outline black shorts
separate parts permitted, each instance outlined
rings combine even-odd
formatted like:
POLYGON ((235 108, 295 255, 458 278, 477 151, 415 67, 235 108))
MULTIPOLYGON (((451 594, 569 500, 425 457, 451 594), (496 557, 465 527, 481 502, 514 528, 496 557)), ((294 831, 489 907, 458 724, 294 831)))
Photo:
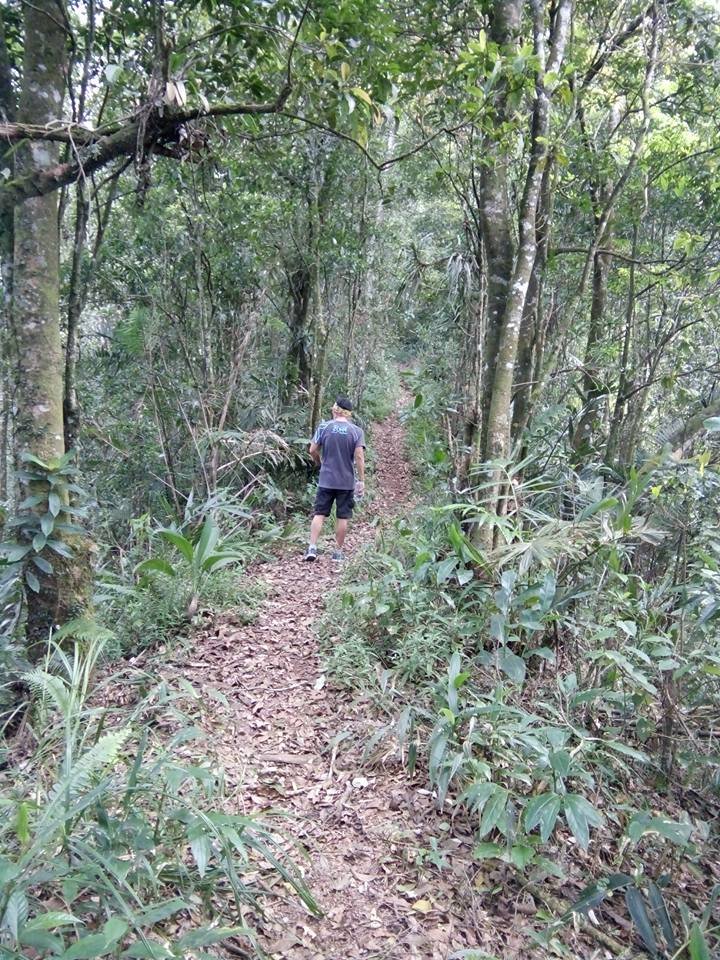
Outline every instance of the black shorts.
POLYGON ((321 515, 327 518, 331 513, 333 502, 336 502, 336 515, 338 519, 347 519, 351 518, 354 505, 354 490, 340 490, 322 487, 318 487, 313 509, 314 515, 321 515))

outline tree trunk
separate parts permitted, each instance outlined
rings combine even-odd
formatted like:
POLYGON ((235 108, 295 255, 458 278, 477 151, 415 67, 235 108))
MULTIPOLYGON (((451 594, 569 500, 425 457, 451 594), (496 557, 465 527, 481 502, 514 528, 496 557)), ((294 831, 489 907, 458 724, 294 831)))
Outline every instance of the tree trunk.
POLYGON ((284 401, 288 402, 294 392, 298 389, 305 391, 309 390, 311 375, 311 360, 308 345, 308 322, 312 291, 312 277, 306 262, 301 262, 289 271, 287 276, 291 302, 289 325, 290 341, 287 354, 285 368, 284 401))
POLYGON ((65 448, 72 451, 76 448, 79 426, 79 413, 76 378, 79 324, 84 300, 83 257, 84 257, 89 211, 89 201, 86 194, 85 186, 82 181, 77 184, 76 191, 75 228, 68 296, 63 411, 65 448))
POLYGON ((605 453, 605 461, 612 466, 616 457, 619 444, 621 428, 627 412, 627 402, 626 395, 629 385, 629 357, 634 323, 635 307, 635 261, 637 254, 638 226, 636 223, 633 228, 632 259, 629 269, 629 279, 623 343, 620 360, 617 391, 608 436, 605 453))
MULTIPOLYGON (((498 141, 497 134, 488 133, 483 137, 482 148, 483 163, 479 186, 480 220, 487 275, 486 298, 486 319, 483 347, 483 369, 481 398, 482 418, 480 449, 484 452, 488 446, 488 414, 492 399, 493 379, 513 267, 512 215, 510 207, 509 168, 510 159, 506 145, 498 141)), ((519 0, 494 0, 489 37, 502 49, 517 46, 521 25, 523 2, 519 0)), ((500 82, 494 104, 495 124, 499 129, 507 119, 508 83, 500 82)))
MULTIPOLYGON (((64 455, 62 356, 59 323, 59 252, 57 192, 52 193, 26 200, 15 208, 14 243, 13 321, 17 345, 17 397, 16 440, 18 454, 27 453, 51 463, 64 455)), ((65 37, 58 0, 40 0, 24 6, 25 45, 19 119, 26 123, 48 125, 60 118, 65 82, 65 37)), ((88 603, 89 568, 86 544, 73 544, 76 556, 70 560, 51 554, 52 573, 42 573, 39 592, 27 591, 28 614, 27 627, 29 655, 39 656, 54 626, 80 613, 88 603)), ((46 142, 21 143, 16 152, 16 171, 20 177, 40 168, 48 168, 57 162, 57 147, 46 142)), ((47 485, 39 484, 45 489, 31 489, 33 494, 48 495, 47 485)), ((41 505, 32 509, 43 513, 47 506, 41 505)))
MULTIPOLYGON (((13 279, 14 211, 9 198, 0 193, 0 283, 2 287, 0 298, 0 500, 7 500, 10 488, 9 477, 11 438, 12 386, 9 359, 11 352, 11 312, 13 279)), ((2 8, 0 8, 0 121, 13 122, 15 118, 15 105, 11 79, 11 68, 6 43, 2 8)), ((9 144, 4 148, 0 142, 0 170, 9 170, 12 178, 14 166, 14 152, 9 144)))
POLYGON ((513 438, 518 439, 526 428, 532 412, 532 392, 535 369, 538 365, 538 352, 541 346, 543 321, 542 308, 543 282, 547 261, 553 202, 553 161, 549 158, 542 175, 536 228, 537 240, 537 251, 524 308, 519 340, 514 385, 512 432, 513 438))
POLYGON ((597 252, 594 257, 590 321, 584 361, 582 384, 583 406, 578 424, 574 432, 572 443, 576 465, 589 458, 594 450, 593 438, 597 433, 602 419, 603 409, 608 396, 608 386, 601 368, 600 348, 605 334, 605 313, 607 301, 607 287, 611 258, 606 254, 597 252))
MULTIPOLYGON (((534 109, 532 119, 530 156, 520 211, 519 242, 504 312, 501 319, 497 352, 494 367, 490 405, 488 410, 483 457, 485 461, 508 459, 511 450, 512 402, 513 380, 523 313, 538 247, 537 234, 537 210, 543 171, 548 160, 547 138, 550 108, 548 93, 545 87, 545 71, 556 73, 562 63, 570 22, 570 0, 562 0, 556 11, 553 33, 553 44, 546 64, 544 33, 544 5, 538 0, 533 0, 534 36, 535 51, 539 62, 534 109)), ((486 496, 486 510, 495 515, 502 514, 502 470, 492 469, 486 496)), ((479 541, 486 548, 491 548, 494 538, 494 527, 487 523, 478 528, 479 541)), ((498 0, 495 8, 511 6, 498 0)))

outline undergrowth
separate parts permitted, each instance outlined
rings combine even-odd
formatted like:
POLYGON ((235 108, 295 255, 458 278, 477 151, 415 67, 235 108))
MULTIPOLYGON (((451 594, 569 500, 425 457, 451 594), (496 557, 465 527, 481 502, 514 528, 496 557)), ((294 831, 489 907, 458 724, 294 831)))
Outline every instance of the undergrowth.
POLYGON ((585 912, 620 891, 645 949, 653 956, 696 959, 720 944, 715 923, 717 841, 711 815, 720 794, 720 761, 712 718, 720 705, 720 544, 712 533, 720 479, 701 464, 656 461, 613 481, 533 473, 534 464, 504 465, 513 499, 504 518, 489 518, 481 509, 482 486, 460 496, 434 483, 433 500, 411 517, 394 521, 331 599, 320 628, 328 669, 337 683, 369 692, 385 709, 389 722, 366 746, 371 757, 379 741, 391 741, 411 771, 423 771, 439 806, 474 827, 476 858, 506 861, 531 883, 556 882, 586 887, 573 906, 585 912), (472 532, 489 521, 496 524, 496 547, 482 554, 472 532))
POLYGON ((200 695, 185 680, 173 683, 131 669, 92 685, 109 634, 89 624, 75 623, 56 637, 65 645, 75 636, 70 653, 54 643, 44 664, 23 674, 24 686, 34 694, 23 735, 12 738, 10 764, 0 771, 0 953, 9 960, 38 956, 75 960, 104 957, 151 958, 214 958, 213 945, 233 939, 248 952, 256 946, 253 929, 267 891, 260 877, 273 874, 314 913, 318 909, 286 851, 287 841, 274 822, 226 812, 223 771, 212 759, 191 764, 181 758, 186 744, 206 738, 197 724, 199 703, 220 694, 207 689, 200 695), (13 766, 21 761, 25 776, 19 781, 13 766))

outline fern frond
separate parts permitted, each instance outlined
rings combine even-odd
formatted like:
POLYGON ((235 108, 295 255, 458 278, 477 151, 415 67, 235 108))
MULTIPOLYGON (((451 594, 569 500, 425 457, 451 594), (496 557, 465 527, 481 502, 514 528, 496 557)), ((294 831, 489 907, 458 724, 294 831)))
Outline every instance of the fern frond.
POLYGON ((24 681, 40 696, 53 702, 63 717, 67 717, 72 700, 72 692, 67 683, 57 675, 51 674, 39 668, 35 668, 23 675, 24 681))
POLYGON ((129 737, 131 732, 129 728, 124 728, 107 733, 103 736, 87 751, 75 761, 72 767, 50 790, 50 807, 54 807, 59 800, 72 800, 91 786, 92 779, 104 769, 115 764, 122 747, 129 737))

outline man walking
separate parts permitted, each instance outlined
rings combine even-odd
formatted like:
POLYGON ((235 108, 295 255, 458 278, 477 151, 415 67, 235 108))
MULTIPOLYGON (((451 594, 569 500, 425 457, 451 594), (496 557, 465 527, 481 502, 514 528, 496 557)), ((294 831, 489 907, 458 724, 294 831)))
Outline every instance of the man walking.
POLYGON ((348 397, 338 396, 332 409, 333 420, 321 423, 312 439, 309 449, 310 456, 320 468, 319 485, 314 505, 309 544, 304 560, 311 562, 317 560, 317 543, 325 519, 330 513, 334 502, 336 505, 336 548, 332 555, 334 561, 344 560, 343 549, 349 519, 352 515, 355 491, 360 497, 364 493, 365 443, 363 430, 351 422, 352 405, 348 397), (357 467, 357 482, 354 476, 357 467))

